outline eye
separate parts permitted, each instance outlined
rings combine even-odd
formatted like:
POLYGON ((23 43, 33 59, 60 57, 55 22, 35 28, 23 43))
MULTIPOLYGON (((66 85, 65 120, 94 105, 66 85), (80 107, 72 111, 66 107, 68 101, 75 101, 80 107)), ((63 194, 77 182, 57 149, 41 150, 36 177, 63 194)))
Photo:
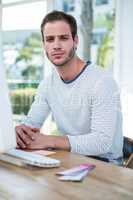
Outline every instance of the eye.
POLYGON ((68 40, 69 38, 69 36, 64 35, 59 37, 61 38, 59 39, 64 40, 68 40))
POLYGON ((53 42, 54 41, 54 37, 46 37, 46 41, 49 42, 53 42))

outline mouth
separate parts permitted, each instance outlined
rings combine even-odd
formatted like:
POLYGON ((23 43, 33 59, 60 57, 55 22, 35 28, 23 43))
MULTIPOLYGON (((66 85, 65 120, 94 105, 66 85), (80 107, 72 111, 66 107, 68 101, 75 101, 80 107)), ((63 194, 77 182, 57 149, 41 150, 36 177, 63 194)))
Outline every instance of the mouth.
POLYGON ((61 59, 63 57, 64 53, 55 53, 51 55, 53 56, 52 57, 55 59, 61 59))
POLYGON ((65 53, 61 52, 55 52, 57 53, 53 53, 52 56, 61 56, 65 53))

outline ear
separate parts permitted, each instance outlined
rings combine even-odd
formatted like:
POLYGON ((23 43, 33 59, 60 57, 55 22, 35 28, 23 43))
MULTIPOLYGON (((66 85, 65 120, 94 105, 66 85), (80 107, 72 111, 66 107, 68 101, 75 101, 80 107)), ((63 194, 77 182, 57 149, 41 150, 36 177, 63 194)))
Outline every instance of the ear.
POLYGON ((76 49, 79 41, 78 35, 75 35, 74 40, 74 45, 76 49))

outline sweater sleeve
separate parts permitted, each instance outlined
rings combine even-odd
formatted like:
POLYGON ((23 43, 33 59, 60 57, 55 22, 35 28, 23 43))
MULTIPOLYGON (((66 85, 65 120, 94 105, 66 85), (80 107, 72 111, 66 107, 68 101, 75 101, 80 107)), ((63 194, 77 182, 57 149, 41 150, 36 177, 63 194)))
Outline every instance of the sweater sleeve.
POLYGON ((106 77, 96 83, 93 89, 93 92, 91 100, 91 123, 90 132, 88 133, 84 133, 81 135, 74 136, 68 135, 69 140, 72 152, 78 153, 86 155, 101 155, 109 152, 109 150, 112 144, 113 139, 115 132, 117 113, 120 112, 120 103, 119 94, 115 81, 110 77, 106 77))
POLYGON ((50 111, 50 107, 49 106, 46 98, 47 94, 46 95, 47 91, 46 86, 44 82, 45 81, 42 81, 39 86, 37 92, 37 94, 33 103, 29 111, 27 116, 26 117, 23 121, 22 123, 29 126, 39 128, 43 125, 43 123, 47 117, 50 111))

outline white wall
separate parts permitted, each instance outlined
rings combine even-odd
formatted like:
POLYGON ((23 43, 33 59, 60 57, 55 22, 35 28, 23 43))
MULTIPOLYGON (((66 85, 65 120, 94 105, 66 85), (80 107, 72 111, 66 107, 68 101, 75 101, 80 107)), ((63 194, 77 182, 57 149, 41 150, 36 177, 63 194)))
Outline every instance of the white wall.
POLYGON ((115 43, 116 45, 115 58, 114 75, 121 89, 122 95, 122 106, 123 110, 124 128, 124 135, 126 135, 133 138, 133 119, 132 121, 133 115, 133 0, 117 0, 116 3, 116 39, 115 43))
MULTIPOLYGON (((1 30, 2 26, 2 11, 1 0, 0 2, 0 69, 1 71, 2 63, 2 47, 1 49, 2 45, 2 34, 1 30)), ((2 145, 2 141, 0 144, 0 151, 2 151, 1 148, 3 148, 2 145)), ((1 133, 1 129, 0 132, 0 139, 2 139, 1 136, 2 138, 1 133)), ((1 77, 0 80, 1 82, 1 77)))
POLYGON ((0 1, 0 64, 2 64, 2 9, 1 0, 0 1))

